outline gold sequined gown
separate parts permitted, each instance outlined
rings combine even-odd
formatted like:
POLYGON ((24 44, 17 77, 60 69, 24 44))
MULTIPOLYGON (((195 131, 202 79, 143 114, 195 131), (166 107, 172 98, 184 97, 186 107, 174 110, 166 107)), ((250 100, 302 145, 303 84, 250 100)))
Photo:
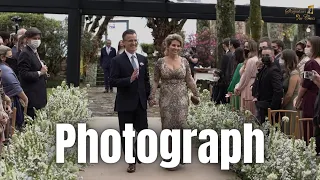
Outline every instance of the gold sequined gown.
MULTIPOLYGON (((165 63, 164 58, 160 58, 156 63, 154 70, 154 81, 158 84, 160 80, 161 82, 159 101, 160 113, 162 125, 162 129, 183 129, 187 128, 187 121, 189 101, 188 88, 190 88, 192 92, 195 96, 199 97, 199 93, 196 86, 195 82, 191 75, 190 67, 188 62, 185 58, 181 58, 181 64, 180 68, 176 69, 171 69, 167 67, 165 63)), ((154 84, 152 90, 151 97, 155 98, 155 92, 157 88, 154 84)))

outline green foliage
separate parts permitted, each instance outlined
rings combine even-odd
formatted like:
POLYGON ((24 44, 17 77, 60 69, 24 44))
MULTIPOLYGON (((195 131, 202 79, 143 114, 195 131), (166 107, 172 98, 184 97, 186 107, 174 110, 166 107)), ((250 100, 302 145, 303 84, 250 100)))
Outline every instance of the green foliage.
POLYGON ((19 25, 19 28, 25 28, 27 29, 31 27, 36 27, 42 32, 42 36, 41 45, 38 49, 39 56, 45 61, 48 67, 49 73, 55 75, 60 71, 61 63, 65 58, 67 50, 66 45, 67 47, 67 23, 44 17, 44 14, 20 13, 0 13, 0 31, 15 32, 15 27, 11 19, 14 16, 18 16, 22 17, 22 21, 19 25))
POLYGON ((197 33, 201 32, 206 28, 210 28, 210 21, 208 20, 197 20, 197 33))
POLYGON ((148 56, 154 53, 155 49, 154 45, 153 44, 141 43, 140 45, 144 53, 145 52, 147 55, 148 53, 148 56))
POLYGON ((260 0, 250 0, 250 18, 249 16, 250 22, 251 36, 253 40, 255 40, 257 43, 261 37, 262 19, 261 13, 260 0))

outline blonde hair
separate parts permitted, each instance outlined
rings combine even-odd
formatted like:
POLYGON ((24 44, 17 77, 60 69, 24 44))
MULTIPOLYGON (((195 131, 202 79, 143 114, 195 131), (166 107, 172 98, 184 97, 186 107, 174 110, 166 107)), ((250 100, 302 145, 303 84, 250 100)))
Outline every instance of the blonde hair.
POLYGON ((167 36, 164 41, 165 48, 168 48, 175 39, 177 41, 180 42, 181 47, 183 47, 184 41, 182 37, 178 34, 171 34, 167 36))

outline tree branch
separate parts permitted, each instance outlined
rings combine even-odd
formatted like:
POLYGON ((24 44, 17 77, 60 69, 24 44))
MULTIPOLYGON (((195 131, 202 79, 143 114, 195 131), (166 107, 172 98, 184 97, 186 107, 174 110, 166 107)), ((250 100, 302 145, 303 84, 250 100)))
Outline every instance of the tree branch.
POLYGON ((96 31, 95 32, 96 28, 100 27, 99 26, 99 21, 101 20, 102 16, 96 16, 95 20, 94 20, 92 25, 89 31, 91 33, 95 33, 96 31))
POLYGON ((103 22, 100 26, 96 35, 95 34, 95 38, 97 38, 98 40, 102 40, 101 39, 103 35, 106 31, 107 30, 107 26, 111 19, 113 19, 113 16, 105 16, 105 18, 103 22))

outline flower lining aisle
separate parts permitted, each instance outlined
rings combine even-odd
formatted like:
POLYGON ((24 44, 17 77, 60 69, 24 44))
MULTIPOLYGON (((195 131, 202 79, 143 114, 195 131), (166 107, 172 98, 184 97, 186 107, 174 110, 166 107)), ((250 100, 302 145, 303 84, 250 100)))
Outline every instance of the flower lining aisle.
MULTIPOLYGON (((261 129, 265 135, 265 162, 261 164, 244 164, 242 160, 236 164, 231 164, 231 169, 236 172, 241 179, 248 180, 299 180, 320 180, 320 165, 319 160, 316 156, 315 147, 315 141, 312 137, 310 144, 307 146, 304 140, 296 139, 291 139, 281 132, 276 130, 267 122, 260 126, 257 124, 249 112, 243 113, 232 111, 230 107, 223 105, 216 106, 210 101, 210 96, 208 91, 204 90, 201 96, 202 102, 199 106, 190 105, 188 123, 191 127, 191 129, 198 129, 198 131, 209 128, 215 130, 218 134, 220 136, 221 129, 238 129, 242 135, 241 153, 244 151, 243 142, 243 131, 244 123, 253 123, 253 129, 261 129), (269 131, 269 135, 265 133, 269 131)), ((255 147, 255 137, 253 140, 253 147, 255 147)), ((230 145, 230 152, 232 152, 232 145, 230 145)), ((255 154, 255 148, 251 151, 255 154)), ((219 150, 220 146, 221 142, 219 142, 219 150)), ((254 156, 252 160, 256 160, 254 156)), ((199 144, 204 142, 197 142, 199 144)))
POLYGON ((59 164, 55 163, 55 154, 56 150, 55 145, 55 123, 68 123, 74 125, 75 128, 78 123, 86 123, 91 115, 91 113, 87 107, 88 106, 87 89, 83 88, 68 87, 64 81, 62 85, 52 90, 52 94, 48 98, 48 103, 45 108, 37 112, 37 118, 32 123, 32 125, 27 125, 23 132, 16 132, 13 136, 8 147, 4 147, 4 152, 0 155, 4 157, 0 162, 0 180, 24 180, 22 179, 51 180, 55 179, 64 180, 74 180, 79 178, 78 175, 79 170, 83 165, 77 164, 77 144, 73 148, 69 148, 65 153, 65 164, 59 164))

